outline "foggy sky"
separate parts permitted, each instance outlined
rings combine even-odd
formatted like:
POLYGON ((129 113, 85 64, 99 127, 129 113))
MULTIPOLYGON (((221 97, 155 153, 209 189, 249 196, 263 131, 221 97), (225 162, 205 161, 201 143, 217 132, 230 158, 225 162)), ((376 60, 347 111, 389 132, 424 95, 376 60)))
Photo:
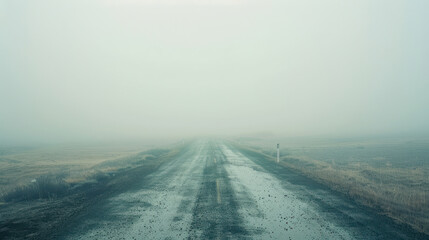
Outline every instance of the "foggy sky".
POLYGON ((238 134, 258 132, 274 132, 292 136, 311 135, 339 135, 429 131, 429 1, 423 0, 409 1, 375 0, 359 1, 337 0, 314 1, 302 0, 199 0, 64 0, 0 0, 0 142, 124 139, 159 137, 186 137, 203 134, 238 134))

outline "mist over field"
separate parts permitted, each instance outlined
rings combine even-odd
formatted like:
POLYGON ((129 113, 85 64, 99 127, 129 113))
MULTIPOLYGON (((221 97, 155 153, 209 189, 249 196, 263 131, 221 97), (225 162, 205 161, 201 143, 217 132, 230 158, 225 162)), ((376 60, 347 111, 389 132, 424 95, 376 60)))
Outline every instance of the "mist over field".
POLYGON ((201 135, 234 135, 258 133, 273 133, 288 136, 347 136, 367 134, 429 133, 429 94, 429 54, 428 1, 413 1, 259 1, 255 0, 171 1, 128 0, 20 1, 0 0, 0 139, 1 143, 124 140, 159 138, 180 138, 201 135))
POLYGON ((0 0, 0 239, 15 239, 333 239, 400 240, 429 239, 429 0, 423 0, 40 0, 0 0))

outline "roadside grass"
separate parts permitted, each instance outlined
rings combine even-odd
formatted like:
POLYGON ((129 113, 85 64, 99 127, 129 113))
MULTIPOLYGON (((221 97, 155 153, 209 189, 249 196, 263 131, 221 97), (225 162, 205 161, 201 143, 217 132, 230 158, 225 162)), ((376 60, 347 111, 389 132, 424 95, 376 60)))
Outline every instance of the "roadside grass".
POLYGON ((65 174, 52 174, 39 176, 32 182, 21 185, 17 185, 11 190, 3 193, 0 198, 0 239, 49 239, 56 238, 74 222, 78 222, 80 218, 84 218, 91 207, 95 206, 108 197, 136 187, 140 187, 146 176, 153 172, 163 164, 182 152, 185 146, 171 146, 171 148, 145 151, 123 157, 105 164, 101 162, 89 168, 83 168, 81 174, 73 174, 73 178, 65 174))
MULTIPOLYGON (((54 199, 65 195, 86 184, 96 184, 107 180, 115 176, 115 174, 125 169, 129 169, 137 167, 143 164, 147 165, 150 161, 170 154, 171 149, 151 149, 141 152, 121 157, 117 159, 99 160, 93 161, 88 164, 87 162, 80 165, 76 164, 72 167, 66 170, 57 168, 64 165, 44 165, 36 161, 32 161, 35 171, 30 175, 26 174, 18 175, 6 174, 9 178, 10 184, 1 186, 0 191, 0 202, 7 203, 26 201, 30 201, 40 199, 54 199), (42 166, 46 168, 42 171, 36 171, 42 166), (27 181, 20 181, 23 177, 27 181)), ((23 170, 31 171, 32 167, 28 167, 23 170)))
POLYGON ((6 193, 2 194, 1 199, 6 202, 27 201, 37 199, 49 199, 58 197, 63 195, 67 193, 70 185, 64 181, 64 179, 59 176, 42 175, 34 180, 31 184, 19 186, 6 193))
MULTIPOLYGON (((386 164, 378 168, 368 163, 362 162, 356 162, 340 163, 319 160, 305 156, 286 155, 280 158, 280 164, 283 166, 298 172, 325 185, 334 190, 342 193, 354 200, 360 203, 375 209, 386 215, 400 222, 407 224, 419 231, 429 234, 429 169, 422 167, 399 168, 386 164)), ((272 161, 276 160, 274 151, 259 147, 238 145, 236 147, 249 151, 253 151, 268 160, 272 161)))
POLYGON ((32 180, 44 175, 51 176, 57 175, 64 176, 67 183, 70 179, 80 179, 85 177, 86 172, 91 171, 94 166, 106 161, 111 161, 134 155, 149 148, 148 146, 128 145, 116 146, 108 145, 105 146, 95 145, 84 146, 80 145, 68 145, 50 146, 27 148, 17 148, 0 146, 0 194, 6 192, 11 191, 17 187, 29 184, 32 180))

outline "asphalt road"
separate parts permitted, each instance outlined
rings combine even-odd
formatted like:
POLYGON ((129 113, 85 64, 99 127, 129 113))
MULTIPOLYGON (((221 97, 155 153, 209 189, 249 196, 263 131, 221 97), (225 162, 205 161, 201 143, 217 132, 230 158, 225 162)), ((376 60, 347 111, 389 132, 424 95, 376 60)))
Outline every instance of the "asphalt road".
POLYGON ((418 239, 423 237, 410 229, 355 203, 344 197, 312 181, 276 164, 237 150, 233 146, 221 141, 209 141, 201 140, 191 144, 179 155, 145 178, 138 186, 105 200, 86 213, 78 222, 71 222, 69 228, 61 235, 60 239, 418 239))

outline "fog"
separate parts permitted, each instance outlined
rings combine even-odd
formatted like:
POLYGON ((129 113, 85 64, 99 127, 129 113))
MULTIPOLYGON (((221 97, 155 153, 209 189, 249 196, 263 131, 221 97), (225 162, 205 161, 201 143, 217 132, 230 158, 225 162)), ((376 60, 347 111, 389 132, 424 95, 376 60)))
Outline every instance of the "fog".
POLYGON ((323 135, 327 136, 429 132, 429 27, 429 2, 425 0, 407 1, 367 0, 357 1, 329 0, 323 1, 289 0, 159 0, 82 0, 58 1, 0 0, 0 142, 43 142, 119 139, 162 138, 183 138, 201 135, 239 135, 265 132, 293 136, 323 135))

